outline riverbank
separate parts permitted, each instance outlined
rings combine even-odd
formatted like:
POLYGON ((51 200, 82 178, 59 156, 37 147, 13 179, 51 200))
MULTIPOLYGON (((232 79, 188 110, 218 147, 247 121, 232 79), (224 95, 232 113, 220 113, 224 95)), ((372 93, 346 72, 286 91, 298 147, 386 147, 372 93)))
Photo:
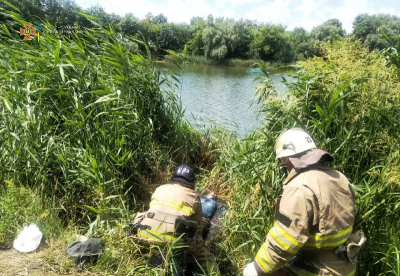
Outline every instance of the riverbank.
MULTIPOLYGON (((258 64, 262 65, 267 71, 272 71, 277 70, 281 67, 286 65, 280 63, 276 63, 266 62, 262 60, 252 59, 245 60, 241 59, 232 59, 216 60, 208 59, 203 56, 194 56, 188 55, 183 58, 183 63, 193 64, 194 65, 199 64, 203 65, 226 66, 235 67, 250 68, 254 68, 258 67, 258 64)), ((163 60, 158 60, 155 62, 166 63, 172 63, 176 58, 170 55, 166 55, 163 60)))
MULTIPOLYGON (((182 116, 184 112, 173 89, 162 91, 161 84, 172 81, 175 75, 159 75, 149 52, 133 53, 128 50, 124 40, 109 30, 99 30, 93 33, 85 33, 71 41, 52 38, 28 43, 11 34, 0 47, 5 62, 0 63, 0 123, 1 152, 0 157, 0 259, 12 258, 58 275, 76 273, 73 260, 67 257, 64 250, 74 239, 75 234, 101 238, 104 252, 98 259, 85 265, 85 273, 92 275, 162 275, 169 270, 168 260, 156 269, 149 265, 150 252, 159 252, 157 247, 144 247, 126 233, 137 211, 142 211, 156 186, 169 178, 175 165, 185 163, 192 165, 197 173, 197 190, 212 189, 229 204, 222 224, 223 231, 209 244, 223 275, 239 275, 245 265, 253 259, 273 223, 273 202, 282 191, 283 173, 279 170, 273 149, 277 136, 285 129, 295 126, 307 128, 320 147, 332 153, 335 159, 331 165, 349 178, 355 190, 357 211, 354 229, 363 229, 369 240, 359 256, 358 275, 398 275, 400 239, 398 217, 400 197, 400 143, 399 139, 400 103, 400 81, 398 71, 377 53, 370 53, 357 42, 344 41, 335 43, 324 52, 324 57, 311 59, 301 63, 288 92, 288 97, 278 97, 272 80, 263 75, 257 90, 261 106, 260 125, 240 141, 228 130, 211 128, 201 131, 186 123, 182 116), (13 241, 21 229, 32 222, 36 223, 44 234, 43 244, 36 253, 20 256, 11 249, 13 241)), ((21 263, 22 270, 13 272, 29 274, 21 263)), ((8 269, 5 262, 0 262, 0 268, 8 269)))

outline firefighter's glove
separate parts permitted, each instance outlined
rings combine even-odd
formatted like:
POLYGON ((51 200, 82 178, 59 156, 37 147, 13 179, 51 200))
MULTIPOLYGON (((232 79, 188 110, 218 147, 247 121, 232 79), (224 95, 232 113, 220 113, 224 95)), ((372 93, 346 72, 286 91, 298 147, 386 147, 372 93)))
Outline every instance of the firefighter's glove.
POLYGON ((362 230, 360 230, 356 232, 352 234, 351 234, 347 242, 346 241, 347 246, 346 249, 348 258, 352 264, 356 264, 357 256, 362 246, 366 241, 367 239, 364 234, 362 230))
POLYGON ((252 262, 248 264, 245 268, 243 272, 243 276, 258 276, 258 274, 255 268, 254 263, 255 262, 252 262))

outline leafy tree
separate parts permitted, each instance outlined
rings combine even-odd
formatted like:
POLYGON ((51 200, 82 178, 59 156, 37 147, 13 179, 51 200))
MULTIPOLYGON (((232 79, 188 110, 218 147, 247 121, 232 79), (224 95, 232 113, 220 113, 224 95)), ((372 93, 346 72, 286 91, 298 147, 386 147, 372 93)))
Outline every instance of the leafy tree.
POLYGON ((202 33, 206 26, 206 24, 205 20, 200 17, 192 17, 190 23, 189 28, 188 30, 190 38, 188 42, 188 52, 192 54, 193 55, 203 55, 204 53, 204 44, 202 38, 202 33))
POLYGON ((290 45, 288 36, 285 32, 286 27, 282 25, 278 24, 267 24, 260 27, 255 37, 254 44, 256 50, 260 58, 266 61, 271 61, 288 62, 292 61, 293 57, 291 45, 290 45))
POLYGON ((168 49, 176 51, 183 49, 188 37, 188 31, 187 26, 183 24, 165 23, 160 25, 161 29, 157 37, 157 43, 158 47, 165 49, 168 49))
POLYGON ((108 14, 107 21, 107 23, 111 26, 116 30, 119 32, 121 31, 119 25, 120 27, 120 23, 122 19, 122 17, 121 16, 114 13, 110 13, 112 14, 108 14))
POLYGON ((214 16, 213 18, 212 14, 211 14, 207 16, 207 25, 209 25, 209 26, 214 24, 214 16))
POLYGON ((210 59, 220 60, 224 59, 228 52, 227 48, 226 43, 225 33, 221 27, 223 22, 223 18, 217 18, 214 24, 214 17, 210 14, 207 18, 207 22, 205 27, 202 33, 202 39, 204 46, 204 54, 206 58, 212 58, 210 59))
POLYGON ((345 31, 342 26, 342 23, 337 19, 329 19, 329 20, 318 26, 314 28, 311 32, 311 36, 315 39, 319 41, 327 42, 328 41, 332 42, 345 35, 345 31))
POLYGON ((205 57, 220 60, 226 58, 247 58, 249 51, 251 42, 253 38, 251 28, 255 28, 255 24, 248 20, 245 21, 241 20, 237 22, 232 19, 225 19, 221 17, 214 19, 210 14, 206 21, 199 18, 192 18, 190 29, 194 30, 192 38, 189 42, 189 50, 193 53, 198 54, 203 48, 205 57))
POLYGON ((42 0, 41 2, 43 10, 45 14, 45 18, 53 25, 73 25, 78 19, 78 15, 76 12, 81 10, 77 4, 72 0, 42 0))
POLYGON ((300 27, 297 27, 293 29, 293 31, 288 32, 289 39, 295 56, 295 60, 300 60, 305 58, 307 49, 304 47, 310 39, 310 36, 304 28, 300 27))
POLYGON ((122 32, 122 33, 130 35, 136 35, 138 32, 140 28, 140 24, 139 19, 135 17, 132 13, 128 13, 123 17, 119 24, 119 27, 122 32))
POLYGON ((148 22, 153 23, 153 19, 154 17, 152 13, 150 12, 148 12, 145 16, 145 20, 150 21, 148 22))
POLYGON ((353 23, 353 34, 355 38, 361 40, 364 46, 368 48, 371 52, 374 49, 382 50, 383 49, 389 47, 389 44, 380 33, 380 30, 384 32, 389 36, 398 35, 400 34, 400 18, 396 16, 387 14, 367 15, 369 14, 359 14, 355 19, 353 23))
POLYGON ((172 45, 175 44, 176 44, 176 40, 174 36, 174 33, 170 25, 168 24, 162 24, 161 27, 161 29, 157 37, 157 45, 161 48, 168 49, 172 49, 172 45))
POLYGON ((227 49, 226 42, 224 35, 222 30, 218 29, 216 26, 212 25, 205 28, 202 34, 202 38, 204 45, 204 51, 205 57, 213 59, 220 60, 224 59, 228 51, 227 49))
POLYGON ((251 43, 254 39, 254 34, 253 30, 257 28, 257 24, 255 22, 248 20, 242 20, 242 19, 237 22, 237 26, 236 28, 239 35, 239 42, 234 53, 234 55, 240 58, 253 58, 250 54, 251 49, 250 48, 251 43))
POLYGON ((225 31, 226 44, 228 51, 227 57, 232 58, 247 58, 249 51, 251 42, 253 39, 251 28, 254 28, 255 26, 252 22, 248 20, 244 21, 245 20, 235 21, 230 19, 223 22, 223 27, 225 31))
POLYGON ((321 56, 321 55, 325 48, 326 43, 328 42, 332 43, 337 40, 345 36, 345 31, 342 26, 341 22, 337 19, 331 19, 314 28, 310 33, 309 39, 305 41, 299 45, 299 51, 303 52, 305 57, 317 56, 321 56))
POLYGON ((113 13, 111 14, 106 13, 106 12, 103 7, 99 5, 95 5, 87 9, 86 12, 90 15, 95 16, 98 20, 99 24, 104 28, 109 28, 109 26, 111 26, 116 30, 121 32, 121 28, 120 24, 122 20, 120 16, 113 13))
POLYGON ((167 21, 167 17, 166 17, 162 14, 160 14, 154 17, 153 18, 152 23, 155 24, 160 24, 167 23, 168 19, 167 21))
POLYGON ((188 49, 191 54, 196 55, 203 55, 204 53, 204 45, 202 37, 203 29, 200 29, 194 33, 191 40, 189 40, 188 45, 188 49))
POLYGON ((159 24, 154 24, 152 23, 153 17, 150 12, 149 14, 148 12, 145 19, 141 20, 140 23, 139 31, 143 34, 146 39, 148 44, 152 46, 156 46, 156 41, 157 43, 159 33, 161 29, 161 25, 159 24))
POLYGON ((176 40, 176 46, 175 50, 173 47, 172 49, 177 51, 180 50, 184 49, 188 42, 190 38, 190 34, 189 27, 186 23, 180 23, 176 24, 174 23, 170 23, 174 33, 174 36, 176 40))
POLYGON ((225 21, 221 18, 217 18, 216 23, 222 31, 225 38, 225 42, 227 49, 228 53, 226 54, 231 57, 236 48, 240 40, 238 32, 236 28, 236 25, 234 20, 229 19, 225 21))

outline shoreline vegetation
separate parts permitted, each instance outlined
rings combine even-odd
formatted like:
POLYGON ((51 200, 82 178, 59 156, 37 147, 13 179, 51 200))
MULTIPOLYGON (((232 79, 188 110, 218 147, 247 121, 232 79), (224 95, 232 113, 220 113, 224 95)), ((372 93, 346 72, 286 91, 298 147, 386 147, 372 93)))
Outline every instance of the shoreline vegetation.
MULTIPOLYGON (((392 44, 382 36, 382 31, 389 36, 396 36, 400 31, 400 18, 389 14, 361 14, 356 17, 353 23, 353 32, 347 33, 338 19, 333 18, 321 23, 310 31, 300 26, 289 31, 286 26, 274 23, 267 23, 241 19, 219 18, 210 14, 206 18, 198 17, 191 18, 190 23, 179 23, 169 22, 167 17, 162 14, 154 15, 150 12, 142 19, 136 18, 132 13, 128 13, 123 16, 112 13, 108 13, 99 4, 84 10, 72 0, 51 0, 51 4, 46 1, 33 2, 29 0, 1 0, 0 22, 16 25, 12 20, 12 14, 19 14, 26 22, 31 22, 34 26, 47 23, 47 28, 40 28, 40 35, 43 40, 48 36, 71 39, 86 32, 94 32, 101 28, 113 31, 120 34, 128 42, 127 46, 130 51, 143 50, 143 46, 139 46, 134 40, 139 39, 145 43, 156 59, 162 59, 172 51, 176 53, 185 53, 197 63, 239 66, 246 66, 248 60, 260 61, 275 64, 289 64, 316 56, 323 57, 326 46, 338 39, 349 39, 360 42, 370 51, 387 49, 392 44)), ((24 27, 19 24, 16 28, 24 27)))
MULTIPOLYGON (((0 256, 0 270, 12 275, 21 270, 21 255, 11 249, 13 241, 23 227, 35 222, 44 235, 41 245, 23 265, 43 276, 78 274, 73 261, 65 255, 65 248, 79 235, 102 238, 103 254, 95 261, 85 264, 84 275, 167 275, 171 270, 173 243, 163 248, 167 261, 155 269, 149 265, 150 256, 162 248, 142 244, 128 234, 129 225, 137 212, 143 210, 156 186, 169 178, 175 166, 182 163, 190 164, 198 173, 197 191, 213 190, 228 203, 219 234, 207 243, 216 257, 222 275, 239 275, 263 242, 273 221, 273 201, 281 193, 284 176, 276 163, 273 145, 281 131, 296 125, 307 129, 323 149, 328 151, 336 158, 331 165, 348 176, 356 192, 356 229, 363 229, 368 239, 359 256, 357 275, 387 275, 400 276, 400 226, 398 217, 400 206, 400 77, 399 37, 381 33, 389 47, 374 52, 362 41, 346 36, 318 44, 319 52, 291 66, 291 82, 281 79, 288 87, 287 98, 279 97, 265 69, 255 92, 262 106, 260 112, 261 126, 241 140, 232 132, 215 126, 200 132, 185 121, 179 94, 174 85, 174 73, 156 70, 154 45, 134 36, 123 36, 113 28, 97 26, 96 31, 87 30, 70 38, 49 36, 45 39, 26 41, 19 36, 20 27, 32 18, 7 1, 7 21, 2 13, 0 28, 0 215, 0 256)), ((181 67, 183 60, 181 53, 170 50, 171 60, 181 67)), ((64 7, 63 11, 78 20, 83 16, 64 7)), ((84 17, 95 25, 95 16, 84 17)), ((43 22, 41 29, 52 28, 43 22)), ((36 7, 29 7, 33 15, 36 7)))
MULTIPOLYGON (((183 64, 202 65, 226 66, 234 67, 251 68, 256 68, 260 64, 264 68, 268 70, 276 70, 281 67, 288 66, 291 64, 286 64, 266 62, 262 60, 252 59, 228 59, 221 61, 217 61, 210 59, 206 58, 203 56, 193 56, 189 55, 184 58, 183 64)), ((154 61, 157 63, 172 63, 176 60, 174 56, 166 55, 164 59, 154 61)))

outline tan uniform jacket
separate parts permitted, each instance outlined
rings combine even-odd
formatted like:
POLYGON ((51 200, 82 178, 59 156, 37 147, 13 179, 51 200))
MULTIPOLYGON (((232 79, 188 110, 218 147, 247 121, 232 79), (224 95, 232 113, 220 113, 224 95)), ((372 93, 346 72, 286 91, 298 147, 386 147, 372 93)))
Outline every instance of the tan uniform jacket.
POLYGON ((344 175, 321 163, 316 163, 304 169, 292 170, 284 182, 283 194, 276 204, 276 215, 274 226, 270 229, 265 242, 257 253, 254 264, 259 275, 267 275, 286 265, 286 269, 290 275, 308 276, 313 275, 355 275, 355 264, 339 259, 334 252, 336 247, 346 242, 351 233, 354 222, 354 194, 349 182, 344 175), (295 255, 300 256, 301 254, 305 256, 302 260, 292 261, 295 255))
POLYGON ((219 269, 214 256, 208 250, 205 246, 201 236, 202 228, 202 210, 200 196, 194 190, 182 186, 178 184, 171 183, 162 185, 156 189, 152 196, 149 211, 139 214, 138 218, 142 229, 138 230, 138 237, 148 241, 162 244, 176 239, 173 234, 175 225, 175 218, 180 217, 197 222, 197 228, 195 236, 188 242, 189 250, 189 255, 187 260, 187 264, 190 270, 200 272, 204 271, 209 275, 220 275, 219 269))
POLYGON ((202 227, 202 214, 200 196, 192 189, 187 188, 177 184, 172 183, 162 185, 156 189, 151 198, 150 207, 140 224, 149 228, 147 229, 138 230, 138 237, 154 242, 159 242, 161 243, 170 241, 175 239, 172 235, 174 231, 175 219, 178 217, 184 217, 185 219, 192 220, 197 222, 197 233, 201 233, 202 227))

